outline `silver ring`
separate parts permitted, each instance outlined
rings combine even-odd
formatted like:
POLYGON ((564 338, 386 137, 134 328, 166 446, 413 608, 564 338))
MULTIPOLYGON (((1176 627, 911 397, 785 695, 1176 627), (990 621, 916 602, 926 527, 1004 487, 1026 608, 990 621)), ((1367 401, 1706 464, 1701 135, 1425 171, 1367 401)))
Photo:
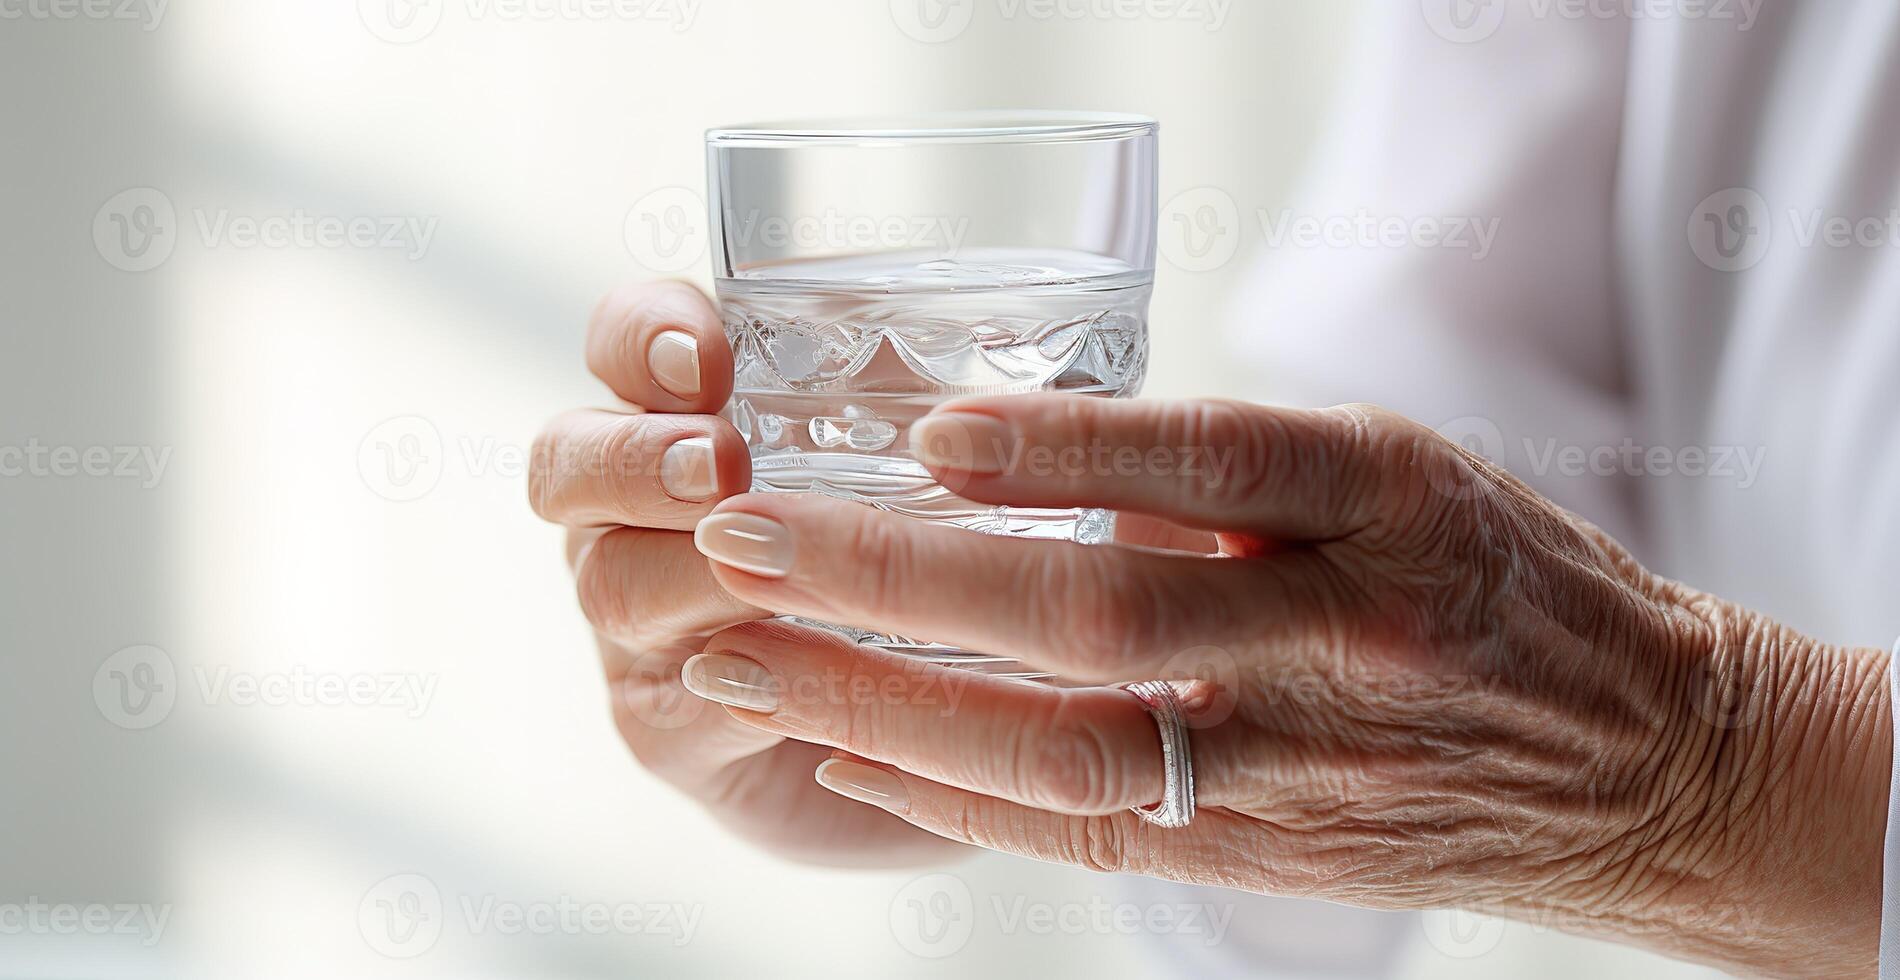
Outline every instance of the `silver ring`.
POLYGON ((1188 726, 1180 697, 1171 684, 1153 680, 1129 683, 1121 686, 1139 700, 1156 722, 1162 746, 1164 773, 1164 793, 1160 803, 1147 807, 1131 807, 1132 811, 1151 824, 1170 829, 1188 826, 1195 813, 1194 781, 1188 726))

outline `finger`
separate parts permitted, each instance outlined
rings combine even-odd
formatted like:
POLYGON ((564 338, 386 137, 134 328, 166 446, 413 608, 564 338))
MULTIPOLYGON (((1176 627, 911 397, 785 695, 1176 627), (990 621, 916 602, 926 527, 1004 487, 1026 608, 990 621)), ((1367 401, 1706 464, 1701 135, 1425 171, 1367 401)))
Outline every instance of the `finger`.
POLYGON ((621 527, 603 534, 580 554, 576 571, 576 586, 582 611, 597 632, 636 651, 697 636, 704 636, 733 625, 768 617, 772 613, 733 596, 714 579, 708 564, 694 548, 688 535, 678 532, 621 527))
POLYGON ((732 356, 718 311, 704 294, 684 281, 657 281, 625 285, 614 290, 593 310, 587 330, 586 359, 589 369, 621 398, 651 411, 675 413, 713 413, 726 403, 732 388, 732 356))
POLYGON ((963 399, 940 407, 911 429, 911 450, 948 489, 974 500, 1028 507, 1091 507, 1144 512, 1204 530, 1248 532, 1281 539, 1326 540, 1349 536, 1375 521, 1390 480, 1382 479, 1382 466, 1421 448, 1422 429, 1380 411, 1359 406, 1307 411, 1216 400, 1126 401, 1054 395, 963 399))
POLYGON ((668 644, 641 653, 604 636, 598 637, 615 725, 636 761, 668 782, 700 798, 723 779, 724 770, 785 741, 782 736, 737 722, 732 716, 688 692, 680 682, 680 666, 697 654, 696 648, 668 644))
POLYGON ((895 816, 844 801, 812 782, 808 774, 827 756, 827 747, 798 742, 740 722, 725 710, 687 692, 680 684, 680 664, 696 652, 686 647, 663 648, 635 657, 611 641, 602 640, 615 723, 626 745, 644 769, 708 806, 714 816, 742 836, 782 854, 839 865, 878 866, 941 861, 958 849, 955 844, 899 826, 895 816), (785 813, 826 815, 815 828, 810 821, 786 821, 785 813))
POLYGON ((774 733, 849 750, 966 789, 1064 813, 1107 813, 1160 800, 1164 762, 1154 720, 1140 702, 1126 691, 1108 687, 1060 688, 1011 680, 864 649, 835 634, 770 622, 739 626, 711 637, 705 653, 687 662, 683 674, 687 690, 730 707, 739 720, 774 733))
POLYGON ((1104 872, 1141 874, 1183 881, 1213 882, 1250 891, 1289 894, 1310 890, 1310 885, 1278 870, 1288 863, 1278 859, 1288 851, 1272 826, 1220 808, 1200 809, 1188 827, 1167 830, 1145 822, 1128 810, 1099 816, 1057 813, 939 783, 886 765, 837 754, 819 766, 814 776, 819 784, 839 794, 893 813, 915 826, 948 839, 1034 859, 1104 872))
POLYGON ((571 526, 621 525, 689 530, 719 500, 745 491, 751 480, 749 456, 742 437, 724 419, 706 415, 630 414, 585 408, 560 415, 537 438, 531 456, 528 486, 532 509, 546 520, 571 526))
POLYGON ((1157 676, 1172 656, 1189 647, 1257 641, 1265 630, 1290 630, 1310 620, 1319 605, 1303 600, 1305 585, 1282 563, 1157 554, 1117 547, 1019 539, 930 524, 836 499, 796 494, 748 494, 726 500, 695 529, 695 544, 715 564, 714 577, 733 595, 756 606, 815 619, 947 643, 1010 657, 1082 682, 1130 681, 1157 676))
POLYGON ((592 527, 570 527, 566 528, 566 535, 564 552, 570 572, 577 571, 581 561, 586 553, 599 538, 615 528, 610 526, 592 527))

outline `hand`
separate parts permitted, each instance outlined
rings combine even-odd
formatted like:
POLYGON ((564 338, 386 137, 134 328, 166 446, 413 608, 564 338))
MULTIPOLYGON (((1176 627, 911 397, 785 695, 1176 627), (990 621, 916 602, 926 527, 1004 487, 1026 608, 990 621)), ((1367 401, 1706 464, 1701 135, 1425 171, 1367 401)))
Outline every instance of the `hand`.
POLYGON ((732 596, 718 585, 687 533, 719 500, 744 491, 750 484, 750 461, 739 433, 713 413, 728 400, 732 383, 731 356, 717 311, 701 292, 680 282, 628 286, 609 295, 592 314, 585 343, 588 367, 625 403, 612 409, 579 409, 553 420, 537 440, 528 485, 536 513, 568 528, 567 553, 576 575, 581 607, 596 631, 617 727, 636 758, 657 775, 697 799, 736 831, 796 858, 844 864, 916 863, 964 850, 881 812, 862 807, 820 789, 808 777, 826 750, 743 725, 683 691, 680 665, 700 649, 706 634, 771 614, 732 596))
POLYGON ((746 495, 722 502, 695 532, 725 591, 754 607, 973 647, 1089 684, 1176 677, 1189 704, 1200 815, 1185 830, 1158 830, 1125 811, 1160 799, 1162 766, 1155 724, 1132 696, 1114 687, 1053 687, 951 672, 772 625, 729 628, 685 667, 687 685, 754 730, 843 749, 818 770, 818 782, 949 839, 1057 862, 1376 907, 1467 907, 1614 938, 1732 967, 1793 975, 1873 975, 1891 730, 1884 652, 1829 649, 1720 600, 1650 574, 1605 535, 1423 427, 1371 408, 1294 411, 1215 402, 1156 404, 1040 395, 953 402, 914 429, 913 446, 943 484, 974 500, 1034 507, 1101 507, 1151 515, 1211 533, 1222 558, 981 536, 822 498, 746 495))

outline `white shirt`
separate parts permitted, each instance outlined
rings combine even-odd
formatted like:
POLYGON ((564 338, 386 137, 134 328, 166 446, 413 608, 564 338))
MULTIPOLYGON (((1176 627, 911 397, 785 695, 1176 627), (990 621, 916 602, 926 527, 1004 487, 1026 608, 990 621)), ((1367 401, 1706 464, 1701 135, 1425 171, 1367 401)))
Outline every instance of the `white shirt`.
MULTIPOLYGON (((1676 5, 1642 0, 1409 0, 1366 5, 1345 86, 1307 189, 1273 225, 1295 218, 1330 230, 1333 245, 1281 237, 1232 316, 1234 346, 1273 381, 1263 397, 1296 404, 1379 401, 1483 450, 1544 493, 1619 537, 1652 569, 1765 613, 1826 642, 1884 648, 1900 636, 1900 8, 1893 0, 1714 0, 1676 5), (1400 228, 1396 247, 1350 227, 1400 228)), ((1900 850, 1890 823, 1882 977, 1900 979, 1900 850)), ((1362 954, 1408 920, 1334 910, 1336 942, 1362 954)), ((1234 971, 1257 974, 1277 962, 1272 945, 1249 946, 1249 911, 1240 911, 1223 954, 1234 971)), ((1340 972, 1304 966, 1288 976, 1379 976, 1384 966, 1360 963, 1340 972)))

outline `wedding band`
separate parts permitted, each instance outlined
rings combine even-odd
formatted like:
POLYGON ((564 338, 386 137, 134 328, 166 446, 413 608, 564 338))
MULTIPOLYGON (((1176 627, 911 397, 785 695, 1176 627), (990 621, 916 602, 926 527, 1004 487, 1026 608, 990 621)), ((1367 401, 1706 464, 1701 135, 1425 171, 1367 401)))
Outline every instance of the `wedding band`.
POLYGON ((1140 701, 1156 722, 1162 746, 1164 774, 1164 792, 1160 802, 1150 807, 1130 807, 1143 820, 1164 828, 1178 828, 1187 826, 1195 814, 1194 786, 1188 727, 1180 697, 1171 684, 1161 681, 1139 681, 1122 686, 1140 701))

